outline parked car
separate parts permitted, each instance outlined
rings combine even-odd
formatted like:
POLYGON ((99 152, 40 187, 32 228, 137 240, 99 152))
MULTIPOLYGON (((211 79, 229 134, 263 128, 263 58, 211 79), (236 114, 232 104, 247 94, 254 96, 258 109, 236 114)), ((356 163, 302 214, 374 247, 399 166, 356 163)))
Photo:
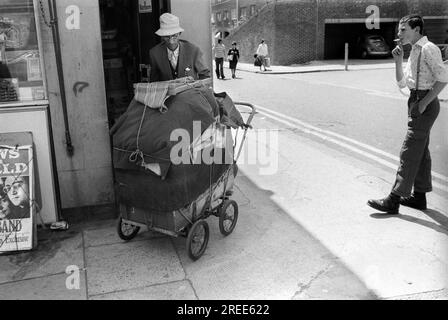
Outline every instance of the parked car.
POLYGON ((391 52, 390 48, 387 44, 383 37, 379 35, 364 35, 360 37, 359 36, 357 48, 359 57, 365 59, 371 57, 391 57, 391 52))

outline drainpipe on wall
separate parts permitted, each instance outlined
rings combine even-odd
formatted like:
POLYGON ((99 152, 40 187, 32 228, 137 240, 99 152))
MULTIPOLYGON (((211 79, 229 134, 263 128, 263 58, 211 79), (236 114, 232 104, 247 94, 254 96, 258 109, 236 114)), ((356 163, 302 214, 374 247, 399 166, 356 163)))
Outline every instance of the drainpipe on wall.
POLYGON ((61 50, 60 39, 58 24, 57 13, 56 0, 48 0, 48 4, 49 8, 51 23, 55 52, 56 61, 58 77, 61 99, 63 115, 65 128, 66 148, 68 156, 71 157, 74 155, 74 148, 72 144, 68 117, 67 106, 66 93, 65 89, 61 50))

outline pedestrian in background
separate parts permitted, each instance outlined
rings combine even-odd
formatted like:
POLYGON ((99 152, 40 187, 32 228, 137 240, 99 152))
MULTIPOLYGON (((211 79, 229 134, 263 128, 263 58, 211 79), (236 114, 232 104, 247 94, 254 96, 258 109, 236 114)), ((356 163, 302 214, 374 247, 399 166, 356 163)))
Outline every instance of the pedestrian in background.
POLYGON ((396 67, 396 79, 400 88, 408 86, 411 92, 408 102, 408 125, 407 134, 400 153, 400 165, 397 172, 396 179, 391 192, 386 198, 378 200, 369 200, 368 205, 377 210, 391 214, 399 214, 399 204, 421 210, 427 209, 426 193, 432 191, 431 162, 429 147, 430 131, 440 111, 440 105, 437 96, 448 83, 448 70, 443 63, 440 50, 435 44, 429 41, 427 37, 423 36, 424 20, 418 15, 410 15, 402 18, 399 23, 398 36, 400 43, 392 52, 396 67), (408 62, 403 73, 403 46, 411 43, 412 48, 408 62))
POLYGON ((216 68, 216 74, 218 79, 225 79, 224 70, 224 62, 226 51, 225 45, 222 43, 222 39, 218 39, 218 43, 214 48, 214 52, 216 68))
POLYGON ((266 68, 266 59, 268 55, 268 47, 264 39, 262 39, 260 44, 259 45, 256 53, 261 62, 260 71, 264 71, 268 70, 266 68), (263 69, 264 67, 264 70, 263 69))
POLYGON ((231 70, 232 74, 232 78, 235 79, 236 77, 236 69, 238 61, 240 56, 239 51, 237 48, 237 44, 238 43, 234 42, 232 43, 232 47, 228 52, 229 69, 231 70))

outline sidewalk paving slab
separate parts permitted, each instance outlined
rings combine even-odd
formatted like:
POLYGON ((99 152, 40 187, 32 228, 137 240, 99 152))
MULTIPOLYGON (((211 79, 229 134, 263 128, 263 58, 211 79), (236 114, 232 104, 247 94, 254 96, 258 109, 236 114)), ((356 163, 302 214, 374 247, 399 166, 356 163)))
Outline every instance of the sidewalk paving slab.
POLYGON ((26 251, 18 253, 11 253, 0 255, 0 284, 10 282, 53 275, 63 273, 65 273, 67 267, 73 265, 79 266, 80 268, 84 268, 83 251, 83 242, 81 233, 67 233, 67 234, 44 240, 40 239, 37 248, 31 251, 26 251))
POLYGON ((95 247, 88 247, 85 252, 86 260, 88 291, 89 296, 126 290, 170 282, 183 280, 185 275, 176 253, 173 248, 170 238, 165 237, 158 239, 133 241, 95 247))
POLYGON ((17 281, 0 285, 0 301, 3 300, 85 300, 87 299, 85 275, 85 271, 80 271, 80 289, 67 290, 66 281, 68 276, 66 273, 46 276, 25 280, 17 281))
POLYGON ((197 300, 197 298, 190 282, 185 280, 169 283, 150 286, 148 287, 132 289, 123 291, 119 291, 103 295, 91 296, 90 300, 190 300, 197 300))

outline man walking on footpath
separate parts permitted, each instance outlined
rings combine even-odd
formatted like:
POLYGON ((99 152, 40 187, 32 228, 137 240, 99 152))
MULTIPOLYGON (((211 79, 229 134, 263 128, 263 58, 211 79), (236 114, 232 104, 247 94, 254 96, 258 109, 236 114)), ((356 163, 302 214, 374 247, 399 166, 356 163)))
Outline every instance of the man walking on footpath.
POLYGON ((268 47, 264 39, 262 39, 260 44, 259 45, 256 53, 257 55, 260 59, 261 63, 260 67, 260 71, 264 71, 262 69, 263 67, 265 72, 266 70, 266 58, 268 55, 268 47))
POLYGON ((392 52, 396 66, 396 79, 400 88, 408 86, 411 92, 408 102, 408 130, 400 154, 400 163, 391 193, 385 198, 378 200, 369 200, 368 205, 377 210, 391 214, 399 214, 399 204, 421 210, 427 210, 426 193, 432 191, 431 160, 429 149, 429 143, 430 131, 440 111, 440 105, 437 96, 444 88, 448 82, 448 70, 442 61, 441 53, 438 47, 423 36, 424 20, 418 15, 407 15, 400 20, 398 35, 400 43, 392 52), (412 48, 408 62, 403 73, 403 44, 411 44, 412 48))
POLYGON ((226 51, 225 45, 222 43, 222 39, 218 39, 218 43, 215 47, 214 50, 216 69, 216 74, 218 79, 225 79, 224 72, 224 62, 226 51))

